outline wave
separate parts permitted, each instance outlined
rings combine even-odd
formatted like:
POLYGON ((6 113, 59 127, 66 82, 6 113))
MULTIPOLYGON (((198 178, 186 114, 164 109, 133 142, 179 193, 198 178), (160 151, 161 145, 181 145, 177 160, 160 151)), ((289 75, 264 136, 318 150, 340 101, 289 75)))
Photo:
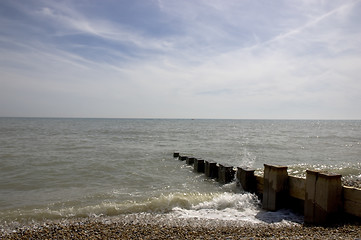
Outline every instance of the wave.
POLYGON ((248 209, 256 209, 258 205, 258 200, 256 196, 255 195, 246 193, 242 194, 236 194, 226 192, 214 198, 210 201, 199 203, 199 204, 192 207, 192 209, 196 210, 205 209, 210 209, 223 210, 229 208, 230 208, 241 211, 248 209))
POLYGON ((247 193, 240 191, 236 192, 232 192, 235 186, 235 182, 224 186, 224 192, 214 192, 210 193, 190 192, 186 193, 178 192, 166 194, 161 194, 158 196, 136 201, 124 201, 120 202, 112 201, 103 201, 96 204, 82 203, 78 201, 72 201, 41 206, 36 207, 30 206, 19 209, 8 210, 0 212, 0 225, 7 225, 8 223, 26 225, 32 223, 68 219, 72 219, 92 217, 114 217, 148 213, 173 217, 179 219, 187 218, 225 220, 238 221, 248 223, 269 223, 289 221, 292 222, 302 222, 302 217, 296 215, 287 210, 283 210, 271 213, 262 210, 259 199, 253 194, 247 193))
POLYGON ((103 201, 97 204, 89 204, 84 206, 81 202, 74 201, 70 202, 60 203, 43 206, 30 206, 21 208, 4 210, 5 211, 0 212, 0 218, 2 222, 7 221, 25 222, 34 221, 52 220, 66 218, 75 218, 105 216, 115 216, 123 214, 142 213, 157 213, 161 214, 170 213, 175 208, 189 209, 202 203, 209 201, 219 195, 219 193, 181 193, 162 194, 159 196, 137 201, 130 201, 130 200, 121 202, 111 201, 103 201))
POLYGON ((303 223, 303 216, 294 213, 287 209, 283 209, 273 212, 262 210, 260 200, 253 194, 248 193, 238 194, 226 192, 209 201, 203 202, 191 207, 190 209, 178 208, 174 208, 172 213, 175 217, 189 219, 187 218, 205 219, 235 221, 239 224, 286 224, 303 223))
MULTIPOLYGON (((357 178, 361 176, 361 162, 354 163, 346 162, 340 162, 336 164, 318 164, 302 163, 298 164, 288 165, 288 174, 293 176, 304 177, 306 176, 306 170, 312 170, 328 172, 337 174, 341 174, 344 178, 357 178)), ((263 168, 256 169, 256 174, 261 175, 263 175, 263 170, 263 168)))

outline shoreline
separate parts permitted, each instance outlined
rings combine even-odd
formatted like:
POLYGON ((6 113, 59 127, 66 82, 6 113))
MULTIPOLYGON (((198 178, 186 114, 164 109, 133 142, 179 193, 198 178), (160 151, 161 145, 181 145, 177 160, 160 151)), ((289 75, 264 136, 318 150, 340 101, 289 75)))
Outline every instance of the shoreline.
POLYGON ((42 223, 16 228, 8 232, 1 232, 0 239, 90 239, 186 239, 266 239, 273 238, 302 239, 356 239, 361 238, 361 222, 356 222, 325 226, 307 226, 303 224, 293 223, 285 223, 259 224, 222 220, 214 220, 189 218, 170 218, 163 215, 144 214, 138 215, 133 214, 114 217, 104 218, 65 219, 58 221, 49 221, 42 223))

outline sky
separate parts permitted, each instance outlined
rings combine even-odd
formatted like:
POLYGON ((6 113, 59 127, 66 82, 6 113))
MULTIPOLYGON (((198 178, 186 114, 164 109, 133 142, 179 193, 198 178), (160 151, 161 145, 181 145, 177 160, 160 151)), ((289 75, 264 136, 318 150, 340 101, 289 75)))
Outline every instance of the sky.
POLYGON ((144 0, 88 0, 60 1, 46 0, 0 0, 0 117, 74 117, 97 118, 199 118, 232 119, 361 119, 361 0, 144 0))

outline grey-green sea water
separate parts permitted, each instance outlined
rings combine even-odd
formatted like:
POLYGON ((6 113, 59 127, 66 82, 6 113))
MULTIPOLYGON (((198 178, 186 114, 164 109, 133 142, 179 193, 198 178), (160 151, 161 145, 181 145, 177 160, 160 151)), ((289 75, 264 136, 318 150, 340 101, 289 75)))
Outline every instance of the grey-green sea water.
POLYGON ((254 194, 245 193, 234 183, 223 185, 193 172, 191 167, 173 158, 173 151, 235 166, 241 166, 262 169, 264 163, 283 165, 288 165, 290 174, 301 175, 307 169, 321 169, 342 174, 344 178, 361 180, 361 121, 268 120, 209 120, 145 119, 53 119, 31 118, 0 118, 0 225, 19 223, 26 224, 30 222, 85 217, 106 217, 148 213, 169 215, 179 218, 187 217, 229 219, 248 222, 302 221, 300 217, 286 212, 272 213, 263 213, 254 194))

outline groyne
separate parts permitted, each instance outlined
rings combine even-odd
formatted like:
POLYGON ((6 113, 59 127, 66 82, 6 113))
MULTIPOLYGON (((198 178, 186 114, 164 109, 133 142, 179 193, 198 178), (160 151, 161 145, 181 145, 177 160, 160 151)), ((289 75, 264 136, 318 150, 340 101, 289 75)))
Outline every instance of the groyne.
POLYGON ((185 156, 175 152, 172 156, 193 166, 195 172, 205 173, 206 177, 212 178, 223 184, 236 180, 244 191, 250 192, 255 194, 261 199, 263 208, 270 211, 276 211, 283 208, 289 208, 304 214, 304 222, 307 224, 313 224, 317 225, 335 222, 342 217, 350 216, 361 220, 361 189, 353 187, 343 186, 341 182, 342 175, 312 170, 306 170, 306 178, 289 176, 287 171, 288 167, 275 165, 264 164, 264 172, 263 176, 255 174, 255 170, 239 167, 230 166, 198 158, 185 156))

